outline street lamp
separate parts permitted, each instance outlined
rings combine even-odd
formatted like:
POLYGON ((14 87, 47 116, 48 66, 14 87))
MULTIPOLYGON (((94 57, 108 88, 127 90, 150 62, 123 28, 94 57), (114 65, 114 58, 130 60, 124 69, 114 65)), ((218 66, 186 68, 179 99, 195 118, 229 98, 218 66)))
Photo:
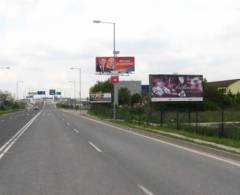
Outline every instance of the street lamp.
POLYGON ((18 95, 19 91, 19 85, 20 83, 24 83, 24 81, 20 80, 22 81, 17 81, 16 84, 16 98, 18 101, 19 97, 19 93, 18 95))
MULTIPOLYGON (((98 20, 93 20, 93 23, 100 23, 113 25, 113 49, 114 65, 114 71, 116 67, 116 57, 117 51, 116 53, 115 34, 115 22, 111 22, 98 20)), ((118 87, 117 83, 112 84, 114 85, 114 95, 113 110, 113 119, 116 119, 116 107, 118 104, 118 87)), ((115 74, 111 74, 117 76, 118 76, 118 73, 113 73, 115 74)))
POLYGON ((69 81, 69 83, 73 83, 74 91, 74 99, 76 99, 76 83, 74 79, 73 81, 69 81))
POLYGON ((74 70, 79 70, 79 94, 80 104, 79 108, 81 112, 81 68, 79 67, 72 67, 69 69, 74 70))

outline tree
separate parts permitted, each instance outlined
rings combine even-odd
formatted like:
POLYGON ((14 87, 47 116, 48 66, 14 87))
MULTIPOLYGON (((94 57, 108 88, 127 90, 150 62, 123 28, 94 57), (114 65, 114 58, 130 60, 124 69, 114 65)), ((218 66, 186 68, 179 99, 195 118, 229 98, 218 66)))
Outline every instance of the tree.
POLYGON ((119 105, 129 105, 131 99, 131 95, 129 90, 126 88, 120 88, 119 91, 119 105))
POLYGON ((136 93, 132 95, 131 98, 131 104, 132 106, 136 104, 138 104, 142 102, 142 96, 138 93, 136 93))
POLYGON ((90 92, 93 93, 101 92, 104 93, 112 93, 113 89, 113 85, 110 80, 108 80, 101 82, 102 81, 98 81, 94 86, 90 88, 90 92))
POLYGON ((10 93, 6 92, 4 92, 0 91, 0 107, 4 108, 9 106, 12 105, 14 100, 13 99, 10 93))

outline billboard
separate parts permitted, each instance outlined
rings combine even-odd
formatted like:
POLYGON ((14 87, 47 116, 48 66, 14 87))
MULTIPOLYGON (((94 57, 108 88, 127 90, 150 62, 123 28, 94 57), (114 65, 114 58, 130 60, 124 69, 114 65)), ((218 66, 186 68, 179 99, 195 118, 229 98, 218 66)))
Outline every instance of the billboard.
POLYGON ((111 93, 104 93, 98 92, 100 93, 91 93, 90 96, 90 103, 111 103, 112 99, 111 97, 111 93))
POLYGON ((153 102, 164 101, 202 101, 203 99, 203 88, 202 84, 203 80, 203 76, 201 75, 149 75, 150 91, 151 99, 153 102))
POLYGON ((99 73, 105 74, 109 74, 113 72, 122 73, 130 73, 135 71, 135 58, 133 57, 115 57, 115 61, 116 65, 114 68, 114 57, 96 57, 96 72, 99 73))

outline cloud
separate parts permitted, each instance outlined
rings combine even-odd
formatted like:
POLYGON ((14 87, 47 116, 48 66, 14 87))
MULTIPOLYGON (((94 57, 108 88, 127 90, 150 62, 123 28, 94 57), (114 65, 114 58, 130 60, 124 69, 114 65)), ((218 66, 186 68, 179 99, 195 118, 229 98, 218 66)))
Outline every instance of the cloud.
POLYGON ((78 72, 69 70, 71 66, 81 67, 83 71, 83 96, 87 96, 89 87, 98 80, 102 80, 109 77, 95 75, 95 56, 108 56, 112 54, 113 29, 111 25, 93 24, 91 20, 98 19, 116 22, 116 46, 122 55, 132 55, 136 57, 136 73, 128 77, 124 77, 120 79, 137 79, 148 83, 148 74, 155 73, 171 73, 175 72, 187 74, 201 73, 209 80, 215 80, 237 78, 240 74, 239 62, 240 38, 239 13, 240 2, 236 0, 205 0, 199 1, 185 0, 155 1, 157 0, 141 1, 134 0, 130 1, 124 0, 120 3, 110 0, 97 1, 77 0, 0 0, 0 65, 10 65, 12 70, 0 72, 0 88, 14 92, 16 80, 25 80, 23 88, 39 89, 60 88, 73 96, 72 87, 67 81, 72 80, 78 80, 78 72))

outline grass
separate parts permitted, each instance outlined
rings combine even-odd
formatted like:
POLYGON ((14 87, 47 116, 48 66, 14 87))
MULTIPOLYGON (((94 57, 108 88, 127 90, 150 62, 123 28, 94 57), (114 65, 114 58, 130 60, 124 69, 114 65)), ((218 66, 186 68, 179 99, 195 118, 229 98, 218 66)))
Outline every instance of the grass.
POLYGON ((14 112, 21 110, 22 109, 7 109, 5 110, 0 110, 0 115, 2 115, 14 112))
POLYGON ((236 139, 225 138, 221 138, 217 136, 212 136, 202 135, 198 134, 193 131, 178 130, 173 128, 169 128, 157 126, 154 126, 142 123, 141 124, 137 122, 130 121, 120 120, 107 119, 107 118, 96 114, 92 112, 87 112, 91 115, 95 116, 100 119, 109 121, 120 125, 143 130, 149 132, 160 134, 168 133, 172 133, 185 136, 185 137, 193 139, 197 139, 215 143, 236 148, 240 148, 240 140, 236 139))

